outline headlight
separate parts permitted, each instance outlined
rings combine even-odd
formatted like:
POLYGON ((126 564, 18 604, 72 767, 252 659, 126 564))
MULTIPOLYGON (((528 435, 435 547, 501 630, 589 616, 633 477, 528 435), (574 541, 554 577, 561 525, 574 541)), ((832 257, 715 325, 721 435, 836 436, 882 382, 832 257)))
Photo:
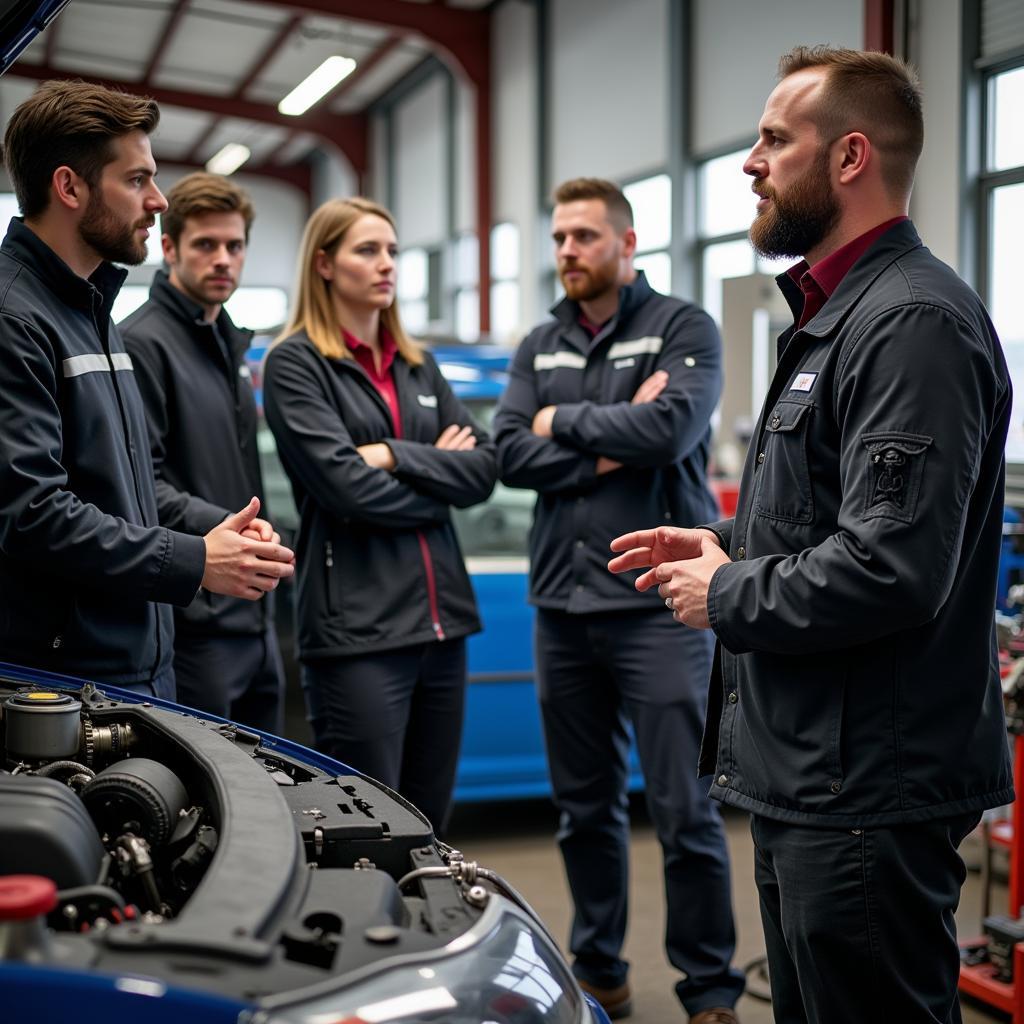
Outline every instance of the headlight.
POLYGON ((268 1000, 254 1020, 260 1024, 450 1024, 590 1024, 593 1018, 561 955, 524 912, 502 897, 492 895, 484 912, 474 927, 436 952, 381 961, 329 992, 321 985, 315 995, 308 991, 302 1001, 280 997, 268 1000))

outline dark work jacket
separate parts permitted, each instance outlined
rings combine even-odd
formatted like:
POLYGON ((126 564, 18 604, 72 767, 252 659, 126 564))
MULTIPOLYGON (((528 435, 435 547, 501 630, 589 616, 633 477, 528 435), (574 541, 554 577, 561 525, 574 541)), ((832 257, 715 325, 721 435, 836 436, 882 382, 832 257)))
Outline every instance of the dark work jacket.
POLYGON ((264 410, 293 490, 300 517, 297 545, 297 632, 300 657, 313 658, 384 651, 438 639, 463 637, 480 629, 475 600, 450 516, 450 506, 465 507, 484 501, 492 491, 496 475, 494 447, 455 397, 429 352, 421 366, 412 366, 397 354, 392 366, 401 416, 402 440, 396 440, 388 406, 357 360, 325 358, 301 332, 271 347, 264 372, 264 410), (433 446, 442 429, 453 423, 473 425, 478 445, 470 452, 441 451, 433 446), (368 467, 355 448, 385 440, 397 461, 394 472, 368 467), (431 591, 436 595, 436 620, 431 605, 431 591))
POLYGON ((619 310, 594 339, 579 323, 579 304, 565 298, 552 310, 556 320, 540 325, 525 338, 514 357, 509 383, 493 421, 502 482, 538 491, 530 543, 530 601, 537 606, 576 613, 654 608, 662 603, 656 589, 639 595, 633 585, 638 572, 613 575, 607 571, 612 538, 640 527, 663 524, 690 527, 715 515, 716 505, 705 483, 711 418, 721 391, 721 344, 715 323, 700 307, 654 292, 641 271, 633 283, 620 289, 619 310), (654 402, 632 406, 631 400, 641 383, 658 369, 669 372, 668 386, 654 402), (540 438, 530 430, 535 413, 548 405, 557 405, 552 438, 540 438), (600 454, 624 464, 622 468, 597 477, 596 464, 600 454))
MULTIPOLYGON (((134 367, 146 409, 161 524, 190 533, 205 534, 228 515, 244 507, 254 495, 264 500, 256 437, 257 408, 244 355, 253 332, 236 328, 223 308, 215 324, 203 322, 202 309, 171 284, 165 271, 158 271, 148 301, 119 326, 134 367), (229 360, 216 333, 228 343, 229 360)), ((176 612, 177 631, 210 634, 255 634, 265 629, 269 595, 257 602, 201 591, 189 606, 176 612)), ((261 508, 260 517, 270 519, 270 511, 261 508)))
MULTIPOLYGON (((1004 485, 1004 446, 1011 406, 1010 383, 1000 344, 979 297, 922 245, 911 222, 895 225, 870 247, 807 326, 781 336, 779 363, 746 459, 735 520, 715 525, 733 561, 715 571, 707 606, 720 646, 712 681, 701 770, 714 773, 712 795, 749 811, 788 822, 841 828, 889 825, 945 818, 1013 800, 993 622, 1004 485)), ((783 274, 777 279, 796 314, 803 303, 799 290, 783 274)))
POLYGON ((132 366, 109 315, 125 272, 103 263, 88 282, 77 275, 19 219, 14 219, 0 251, 0 659, 117 684, 144 683, 171 665, 173 642, 171 608, 154 602, 189 604, 201 583, 205 561, 204 540, 159 526, 145 417, 132 366))

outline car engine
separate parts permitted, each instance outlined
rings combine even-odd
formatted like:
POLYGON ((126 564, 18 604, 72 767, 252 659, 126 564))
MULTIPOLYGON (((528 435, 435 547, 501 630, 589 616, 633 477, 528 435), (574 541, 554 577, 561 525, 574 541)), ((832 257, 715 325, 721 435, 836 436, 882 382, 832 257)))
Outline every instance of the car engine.
POLYGON ((204 990, 254 1003, 322 989, 331 979, 362 974, 384 958, 406 958, 441 950, 471 930, 499 894, 529 910, 502 878, 471 863, 434 838, 429 822, 399 795, 360 774, 334 774, 336 763, 231 724, 145 703, 115 699, 94 686, 48 688, 0 678, 0 875, 32 874, 52 879, 58 891, 38 943, 17 955, 37 964, 157 977, 172 985, 204 990))

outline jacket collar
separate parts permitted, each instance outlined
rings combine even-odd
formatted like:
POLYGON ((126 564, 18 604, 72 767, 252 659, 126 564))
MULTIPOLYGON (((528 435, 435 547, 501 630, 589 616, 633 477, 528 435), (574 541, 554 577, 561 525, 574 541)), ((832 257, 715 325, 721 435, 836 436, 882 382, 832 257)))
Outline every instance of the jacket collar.
POLYGON ((66 304, 86 312, 99 314, 104 322, 109 318, 114 301, 127 275, 127 271, 104 260, 88 280, 77 274, 33 231, 25 225, 23 218, 15 217, 11 221, 0 251, 24 266, 66 304))
MULTIPOLYGON (((172 316, 183 326, 189 328, 195 337, 208 338, 213 324, 204 320, 202 307, 193 301, 170 282, 168 273, 161 269, 156 272, 150 291, 150 299, 172 316)), ((254 331, 237 327, 223 306, 215 323, 222 337, 226 339, 232 351, 238 356, 248 350, 254 331)))
MULTIPOLYGON (((913 249, 921 247, 922 242, 912 222, 908 218, 896 224, 877 239, 857 261, 814 317, 799 330, 819 338, 829 334, 846 315, 876 278, 893 262, 913 249)), ((803 307, 804 295, 799 287, 784 270, 775 280, 797 322, 803 307)))
POLYGON ((586 348, 599 339, 603 340, 608 337, 618 324, 643 303, 653 292, 642 270, 637 270, 635 279, 630 283, 620 287, 618 308, 613 316, 604 326, 598 335, 592 339, 579 323, 581 308, 577 301, 564 297, 549 310, 565 329, 579 334, 579 339, 583 340, 586 348))

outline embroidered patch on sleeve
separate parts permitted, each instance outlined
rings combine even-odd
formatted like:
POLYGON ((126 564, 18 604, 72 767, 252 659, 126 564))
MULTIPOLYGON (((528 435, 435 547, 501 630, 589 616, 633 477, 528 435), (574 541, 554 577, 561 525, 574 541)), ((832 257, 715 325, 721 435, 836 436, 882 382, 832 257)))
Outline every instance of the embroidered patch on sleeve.
POLYGON ((867 452, 867 465, 864 479, 866 492, 863 519, 887 518, 908 523, 913 521, 922 481, 927 450, 934 441, 931 437, 901 432, 876 432, 862 435, 861 440, 867 452))

